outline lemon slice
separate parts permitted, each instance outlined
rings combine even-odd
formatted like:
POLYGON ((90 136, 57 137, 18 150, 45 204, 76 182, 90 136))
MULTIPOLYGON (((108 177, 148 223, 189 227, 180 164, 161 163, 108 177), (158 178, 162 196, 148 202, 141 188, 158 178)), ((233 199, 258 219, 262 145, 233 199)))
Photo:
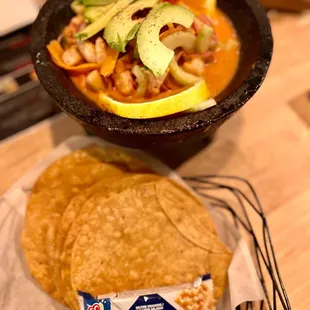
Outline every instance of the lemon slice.
POLYGON ((102 109, 122 117, 134 119, 147 119, 161 117, 178 113, 193 107, 210 98, 210 92, 205 82, 203 80, 182 92, 165 98, 143 103, 126 103, 117 101, 109 97, 103 93, 100 93, 98 103, 102 109))

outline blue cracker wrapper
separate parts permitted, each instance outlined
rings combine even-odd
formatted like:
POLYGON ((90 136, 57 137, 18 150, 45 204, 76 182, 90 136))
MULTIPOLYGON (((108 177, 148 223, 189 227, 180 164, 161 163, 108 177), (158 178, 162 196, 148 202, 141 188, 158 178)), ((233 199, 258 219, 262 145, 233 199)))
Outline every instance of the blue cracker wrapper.
POLYGON ((215 310, 215 302, 213 294, 213 282, 210 275, 208 274, 197 279, 191 284, 186 284, 175 286, 150 289, 146 290, 130 291, 120 293, 116 293, 100 296, 91 296, 90 294, 82 292, 78 292, 78 297, 80 308, 82 310, 183 310, 215 310))

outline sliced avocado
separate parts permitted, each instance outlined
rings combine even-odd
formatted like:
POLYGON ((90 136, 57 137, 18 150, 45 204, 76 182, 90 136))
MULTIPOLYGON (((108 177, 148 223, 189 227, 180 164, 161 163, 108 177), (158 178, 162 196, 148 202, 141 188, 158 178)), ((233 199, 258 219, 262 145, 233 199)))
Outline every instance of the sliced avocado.
POLYGON ((71 5, 71 9, 72 9, 74 13, 78 14, 82 14, 84 12, 85 8, 86 7, 82 4, 81 4, 79 0, 76 0, 72 2, 71 5))
POLYGON ((180 67, 175 59, 172 59, 171 63, 170 64, 170 72, 172 76, 179 84, 184 85, 191 85, 196 83, 200 81, 202 78, 196 76, 187 72, 180 67))
POLYGON ((149 11, 148 17, 155 14, 158 10, 167 5, 169 3, 163 2, 165 3, 160 3, 156 4, 150 12, 149 11))
POLYGON ((84 12, 84 17, 91 22, 93 22, 98 19, 101 15, 106 14, 114 5, 114 3, 111 3, 105 6, 95 6, 87 7, 84 12))
POLYGON ((202 28, 199 31, 197 39, 196 46, 197 52, 202 54, 203 53, 207 52, 209 48, 211 36, 213 35, 214 31, 214 29, 208 25, 204 24, 202 28))
POLYGON ((80 32, 75 35, 76 38, 81 41, 86 40, 96 34, 104 28, 115 15, 125 8, 131 3, 135 0, 118 0, 109 11, 102 15, 92 23, 85 28, 80 32))
POLYGON ((147 8, 152 8, 159 0, 138 0, 129 6, 113 17, 106 27, 104 31, 104 37, 110 46, 120 52, 126 52, 125 48, 128 42, 134 38, 141 24, 141 20, 132 20, 132 16, 138 11, 147 8))
POLYGON ((159 37, 160 29, 170 22, 180 24, 187 28, 191 26, 194 20, 194 15, 191 11, 180 5, 172 5, 168 3, 164 3, 158 7, 156 6, 150 13, 142 24, 138 32, 137 41, 138 51, 143 64, 153 72, 155 76, 160 77, 167 69, 174 55, 174 51, 168 48, 160 41, 159 37))
POLYGON ((174 50, 179 47, 181 47, 188 53, 194 53, 195 51, 196 37, 193 33, 181 31, 176 32, 172 33, 164 38, 163 38, 161 42, 167 47, 172 50, 174 50))
POLYGON ((86 6, 103 6, 107 5, 111 3, 115 3, 118 1, 116 0, 81 0, 82 3, 86 6))

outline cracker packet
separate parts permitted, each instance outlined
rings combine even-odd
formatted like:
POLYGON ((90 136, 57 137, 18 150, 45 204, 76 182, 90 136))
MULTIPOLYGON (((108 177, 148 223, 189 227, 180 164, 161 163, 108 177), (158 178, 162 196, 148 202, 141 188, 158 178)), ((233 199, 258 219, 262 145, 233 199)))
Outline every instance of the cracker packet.
POLYGON ((208 274, 198 278, 192 283, 175 286, 157 288, 123 292, 99 296, 91 296, 90 294, 82 292, 78 292, 78 297, 80 308, 80 310, 162 310, 192 310, 196 309, 211 310, 215 310, 215 301, 213 293, 213 282, 210 275, 208 274))

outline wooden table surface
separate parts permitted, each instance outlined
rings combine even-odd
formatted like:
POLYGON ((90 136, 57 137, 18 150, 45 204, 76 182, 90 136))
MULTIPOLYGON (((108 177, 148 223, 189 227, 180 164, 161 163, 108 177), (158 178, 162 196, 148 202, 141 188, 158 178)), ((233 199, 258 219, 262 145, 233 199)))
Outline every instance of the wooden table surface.
MULTIPOLYGON (((275 44, 272 65, 264 85, 249 103, 220 129, 213 143, 183 164, 177 171, 182 175, 191 175, 221 173, 243 176, 251 181, 259 194, 269 222, 280 268, 292 305, 292 309, 310 310, 310 140, 310 14, 301 15, 278 14, 271 16, 275 44)), ((18 135, 3 141, 0 145, 0 194, 4 193, 20 176, 58 144, 69 136, 83 132, 79 126, 62 114, 62 116, 43 122, 18 135)))

